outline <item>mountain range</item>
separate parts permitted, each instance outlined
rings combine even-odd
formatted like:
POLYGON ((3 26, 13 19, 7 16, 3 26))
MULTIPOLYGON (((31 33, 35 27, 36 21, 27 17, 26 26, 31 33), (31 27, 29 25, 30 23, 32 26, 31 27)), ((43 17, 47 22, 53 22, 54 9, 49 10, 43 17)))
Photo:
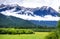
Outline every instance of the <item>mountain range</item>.
POLYGON ((11 5, 7 5, 1 4, 0 7, 0 25, 4 25, 8 26, 9 25, 13 27, 14 26, 23 26, 21 27, 26 26, 30 27, 29 26, 32 27, 33 25, 33 27, 38 25, 45 26, 50 26, 48 27, 52 26, 50 27, 55 26, 57 25, 57 21, 58 21, 60 17, 59 18, 59 13, 51 7, 45 6, 33 8, 30 8, 26 7, 28 8, 21 6, 20 6, 16 4, 11 5), (30 25, 31 25, 32 26, 30 26, 30 25))

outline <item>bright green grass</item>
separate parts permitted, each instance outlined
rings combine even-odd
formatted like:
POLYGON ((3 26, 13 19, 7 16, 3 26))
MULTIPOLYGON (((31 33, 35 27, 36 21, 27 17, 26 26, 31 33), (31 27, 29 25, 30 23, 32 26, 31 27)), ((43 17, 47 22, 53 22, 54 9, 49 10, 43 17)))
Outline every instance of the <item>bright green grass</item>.
POLYGON ((49 32, 37 32, 34 34, 23 34, 17 35, 13 35, 3 34, 5 35, 0 34, 0 39, 44 39, 46 35, 47 37, 47 35, 51 33, 49 32))
MULTIPOLYGON (((0 34, 0 39, 46 39, 44 38, 52 32, 35 32, 35 34, 20 34, 14 35, 4 34, 0 34)), ((2 28, 3 29, 14 29, 12 28, 2 28)), ((0 29, 1 29, 1 28, 0 28, 0 29)))

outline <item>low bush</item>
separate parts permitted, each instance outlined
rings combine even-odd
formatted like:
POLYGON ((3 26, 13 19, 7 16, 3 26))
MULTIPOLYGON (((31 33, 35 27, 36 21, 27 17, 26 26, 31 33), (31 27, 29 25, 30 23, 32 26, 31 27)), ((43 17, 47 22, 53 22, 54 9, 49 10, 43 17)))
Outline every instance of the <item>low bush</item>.
POLYGON ((0 29, 0 34, 33 34, 35 32, 33 30, 29 29, 19 29, 9 28, 5 29, 7 28, 3 29, 0 29))
POLYGON ((17 32, 17 34, 25 34, 24 30, 22 29, 18 29, 17 32))
POLYGON ((55 32, 52 33, 47 36, 46 35, 46 39, 58 39, 59 37, 57 33, 55 32))
POLYGON ((25 30, 26 35, 27 34, 31 34, 35 32, 32 30, 25 30))

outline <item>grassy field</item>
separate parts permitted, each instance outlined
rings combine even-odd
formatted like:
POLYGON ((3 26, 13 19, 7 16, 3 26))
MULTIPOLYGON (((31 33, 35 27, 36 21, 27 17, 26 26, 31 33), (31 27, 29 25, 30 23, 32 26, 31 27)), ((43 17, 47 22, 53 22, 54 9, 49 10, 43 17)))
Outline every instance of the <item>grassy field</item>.
POLYGON ((52 32, 35 32, 35 34, 22 34, 18 35, 20 34, 14 35, 4 34, 0 34, 0 39, 44 39, 45 37, 46 36, 52 32))

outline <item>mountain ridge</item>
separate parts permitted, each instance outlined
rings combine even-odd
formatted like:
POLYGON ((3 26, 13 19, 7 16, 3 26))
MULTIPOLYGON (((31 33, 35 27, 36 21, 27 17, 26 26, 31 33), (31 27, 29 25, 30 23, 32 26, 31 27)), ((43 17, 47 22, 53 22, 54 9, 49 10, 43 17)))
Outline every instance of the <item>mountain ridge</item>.
MULTIPOLYGON (((6 15, 5 16, 9 17, 10 16, 10 17, 12 16, 12 17, 18 18, 23 20, 32 21, 32 23, 37 25, 35 21, 37 21, 39 26, 39 21, 48 21, 49 22, 49 21, 58 21, 60 17, 58 16, 60 14, 56 10, 53 9, 54 8, 48 7, 48 6, 44 6, 40 8, 38 7, 37 8, 26 8, 22 6, 19 6, 19 5, 13 5, 11 6, 11 5, 4 5, 2 4, 2 5, 0 5, 0 14, 6 15), (52 18, 53 18, 53 19, 52 18)), ((56 26, 57 25, 57 22, 56 22, 56 24, 53 24, 53 26, 56 26)), ((2 16, 3 19, 3 16, 2 16)), ((43 22, 43 23, 45 23, 43 22)), ((44 24, 44 25, 46 25, 44 24)), ((22 22, 23 23, 23 22, 22 22)), ((54 23, 54 22, 53 22, 54 23)), ((19 24, 19 23, 18 24, 19 24)), ((41 24, 41 23, 40 23, 41 24)), ((43 24, 42 24, 43 25, 43 24)))
POLYGON ((38 26, 34 24, 29 21, 18 18, 11 16, 8 17, 3 15, 4 14, 0 14, 0 27, 29 27, 27 28, 32 27, 38 26))

